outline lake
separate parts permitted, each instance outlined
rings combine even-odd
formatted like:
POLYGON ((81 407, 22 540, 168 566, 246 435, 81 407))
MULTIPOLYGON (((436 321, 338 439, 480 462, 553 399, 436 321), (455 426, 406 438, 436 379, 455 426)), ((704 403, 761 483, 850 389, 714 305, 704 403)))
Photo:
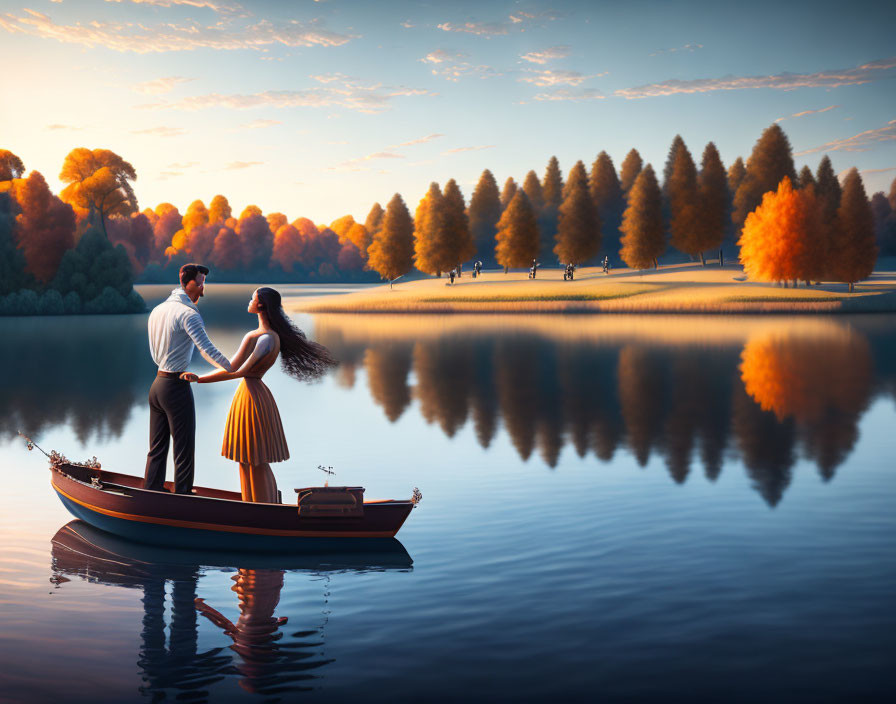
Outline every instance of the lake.
MULTIPOLYGON (((27 452, 17 430, 77 461, 96 455, 106 469, 142 475, 148 441, 147 392, 155 373, 146 342, 146 316, 0 319, 0 451, 6 484, 0 499, 0 701, 122 702, 135 700, 234 701, 377 701, 888 700, 896 693, 896 511, 896 316, 369 316, 297 314, 296 324, 331 349, 342 364, 318 384, 299 384, 274 367, 265 378, 280 408, 292 458, 273 467, 286 502, 294 487, 323 483, 319 465, 333 467, 335 484, 364 485, 370 498, 406 498, 419 486, 424 498, 397 536, 400 543, 391 553, 230 557, 131 545, 73 522, 51 490, 44 456, 27 452)), ((237 467, 219 455, 223 426, 236 381, 194 387, 197 409, 197 484, 239 490, 237 467)), ((245 311, 253 286, 210 285, 200 305, 211 339, 229 356, 256 319, 245 311)), ((322 292, 319 286, 281 286, 289 300, 322 292)), ((140 288, 150 306, 164 298, 171 287, 140 288)), ((196 353, 194 370, 209 369, 196 353)))

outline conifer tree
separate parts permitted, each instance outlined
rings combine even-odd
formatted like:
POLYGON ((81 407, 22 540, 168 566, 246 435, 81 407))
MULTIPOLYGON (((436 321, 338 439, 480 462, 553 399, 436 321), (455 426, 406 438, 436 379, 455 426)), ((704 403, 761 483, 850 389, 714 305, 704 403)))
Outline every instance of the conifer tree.
POLYGON ((368 266, 390 282, 412 269, 414 256, 414 225, 409 212, 400 194, 396 193, 388 204, 382 219, 381 227, 373 232, 373 239, 368 249, 368 266))
POLYGON ((667 187, 672 175, 675 164, 679 151, 686 148, 685 142, 680 134, 676 134, 670 147, 664 168, 663 177, 663 193, 664 197, 668 198, 667 187))
POLYGON ((844 181, 836 221, 835 235, 832 244, 831 268, 836 280, 846 282, 849 286, 849 292, 853 292, 855 283, 868 277, 872 273, 878 252, 875 241, 873 214, 861 178, 856 168, 851 168, 844 181))
POLYGON ((631 149, 622 164, 620 171, 620 186, 626 195, 632 187, 637 177, 641 172, 643 163, 640 155, 636 149, 631 149))
POLYGON ((559 221, 554 252, 561 262, 582 263, 595 256, 600 249, 601 235, 601 224, 588 185, 588 177, 583 163, 579 160, 570 171, 566 188, 566 195, 559 209, 559 221))
POLYGON ((764 194, 761 204, 747 216, 739 242, 741 262, 747 275, 751 280, 766 281, 795 281, 808 278, 813 266, 813 244, 811 236, 819 227, 819 211, 814 189, 795 190, 789 177, 784 177, 777 190, 764 194))
POLYGON ((800 171, 797 178, 799 188, 806 188, 811 186, 815 187, 815 179, 813 174, 808 165, 804 165, 800 171))
POLYGON ((512 177, 508 177, 503 187, 500 198, 501 202, 502 210, 507 208, 507 207, 513 198, 518 189, 518 185, 512 177))
POLYGON ((814 280, 830 277, 836 278, 830 267, 832 261, 834 242, 836 238, 836 219, 841 200, 841 187, 829 157, 825 155, 821 160, 817 169, 814 188, 820 210, 820 221, 818 230, 812 234, 813 240, 813 265, 808 275, 814 280))
MULTIPOLYGON (((14 201, 8 193, 0 192, 0 296, 4 295, 26 288, 31 288, 34 284, 34 280, 26 271, 26 260, 23 250, 17 247, 13 231, 15 220, 13 209, 14 201)), ((3 157, 2 150, 0 150, 0 165, 3 157)), ((22 171, 17 171, 20 176, 22 171)))
POLYGON ((700 217, 699 199, 696 167, 689 150, 680 136, 676 136, 670 151, 671 163, 667 164, 668 177, 664 185, 669 215, 669 229, 673 246, 692 257, 703 254, 703 249, 698 230, 700 217))
POLYGON ((791 148, 788 138, 779 125, 773 124, 764 131, 757 142, 746 165, 746 172, 734 196, 734 210, 732 220, 737 228, 741 228, 747 216, 762 202, 763 193, 776 190, 781 180, 786 176, 792 185, 796 178, 791 148))
POLYGON ((475 256, 487 264, 494 262, 494 239, 501 214, 501 206, 499 189, 492 173, 487 168, 482 174, 472 195, 468 211, 470 227, 476 250, 475 256))
POLYGON ((827 221, 833 221, 839 208, 841 199, 841 185, 834 171, 830 158, 826 154, 819 163, 815 180, 816 195, 819 200, 819 204, 822 209, 822 217, 827 221))
POLYGON ((495 252, 497 263, 506 269, 527 266, 538 256, 539 246, 539 233, 535 215, 528 198, 523 190, 518 190, 504 211, 498 225, 495 252))
POLYGON ((364 224, 367 230, 372 236, 381 228, 385 212, 379 203, 375 202, 371 208, 365 220, 364 224))
POLYGON ((440 277, 442 272, 448 271, 457 264, 450 246, 450 238, 448 234, 448 220, 445 199, 438 184, 433 181, 426 194, 419 204, 415 214, 414 227, 415 266, 419 271, 440 277))
POLYGON ((662 196, 652 166, 648 163, 637 177, 628 194, 628 204, 623 218, 620 256, 629 267, 639 269, 653 267, 658 269, 658 258, 666 249, 662 211, 662 196))
POLYGON ((746 169, 742 157, 737 157, 735 161, 730 165, 727 175, 728 183, 728 188, 733 197, 740 185, 746 173, 746 169))
POLYGON ((536 173, 531 169, 525 177, 522 188, 526 194, 531 207, 537 218, 539 217, 540 213, 544 206, 544 201, 541 183, 538 178, 536 173))
POLYGON ((446 255, 453 263, 449 268, 460 265, 474 255, 475 249, 466 212, 463 195, 454 179, 450 179, 445 186, 443 195, 446 221, 446 247, 448 251, 446 255))
POLYGON ((539 221, 542 241, 541 251, 549 256, 554 246, 554 242, 558 229, 559 209, 563 199, 564 183, 557 158, 553 155, 548 162, 542 182, 542 192, 544 203, 539 221))
POLYGON ((589 190, 596 207, 601 224, 602 236, 602 250, 615 261, 618 257, 619 241, 619 228, 625 203, 623 192, 612 159, 605 151, 601 151, 593 164, 589 178, 589 190))
POLYGON ((699 212, 696 224, 696 238, 702 262, 705 266, 705 251, 718 248, 720 265, 724 262, 721 250, 729 220, 729 207, 730 197, 726 172, 717 149, 713 142, 708 142, 703 154, 698 178, 699 212))

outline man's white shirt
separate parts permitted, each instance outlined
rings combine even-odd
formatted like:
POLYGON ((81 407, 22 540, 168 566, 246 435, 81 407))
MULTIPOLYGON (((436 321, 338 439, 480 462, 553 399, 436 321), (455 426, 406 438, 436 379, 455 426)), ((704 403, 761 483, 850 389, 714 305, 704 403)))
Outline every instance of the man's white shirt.
POLYGON ((154 308, 149 317, 148 324, 149 345, 152 357, 160 371, 173 372, 182 372, 186 370, 191 360, 194 347, 198 348, 203 357, 212 364, 227 371, 231 371, 230 362, 210 341, 205 330, 204 323, 198 309, 182 288, 178 287, 173 290, 168 299, 154 308))

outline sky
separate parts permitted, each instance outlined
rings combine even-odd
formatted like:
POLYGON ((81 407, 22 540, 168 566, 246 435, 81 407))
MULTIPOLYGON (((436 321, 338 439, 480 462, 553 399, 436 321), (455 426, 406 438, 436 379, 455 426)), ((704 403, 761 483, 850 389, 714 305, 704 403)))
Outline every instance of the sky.
POLYGON ((413 210, 431 182, 455 178, 468 199, 483 169, 490 168, 501 185, 510 176, 520 182, 531 168, 541 177, 550 156, 557 155, 564 174, 580 158, 588 167, 604 149, 618 166, 633 147, 660 172, 675 134, 681 134, 698 163, 706 142, 715 141, 725 164, 749 155, 762 130, 777 120, 791 140, 798 169, 829 155, 838 174, 858 166, 869 194, 888 189, 896 174, 896 2, 599 2, 320 0, 265 1, 209 0, 0 0, 0 144, 45 176, 55 192, 63 188, 57 177, 66 154, 75 147, 110 148, 135 166, 140 209, 171 201, 183 212, 191 201, 225 194, 237 214, 248 204, 325 224, 347 213, 362 221, 374 201, 384 204, 398 191, 413 210))

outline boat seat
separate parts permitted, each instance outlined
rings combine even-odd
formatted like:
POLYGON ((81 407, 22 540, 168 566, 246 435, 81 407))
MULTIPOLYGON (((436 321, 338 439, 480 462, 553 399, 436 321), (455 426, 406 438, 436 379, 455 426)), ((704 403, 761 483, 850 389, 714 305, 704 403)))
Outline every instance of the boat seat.
POLYGON ((363 487, 309 487, 295 489, 297 494, 298 512, 301 517, 364 517, 363 487))

